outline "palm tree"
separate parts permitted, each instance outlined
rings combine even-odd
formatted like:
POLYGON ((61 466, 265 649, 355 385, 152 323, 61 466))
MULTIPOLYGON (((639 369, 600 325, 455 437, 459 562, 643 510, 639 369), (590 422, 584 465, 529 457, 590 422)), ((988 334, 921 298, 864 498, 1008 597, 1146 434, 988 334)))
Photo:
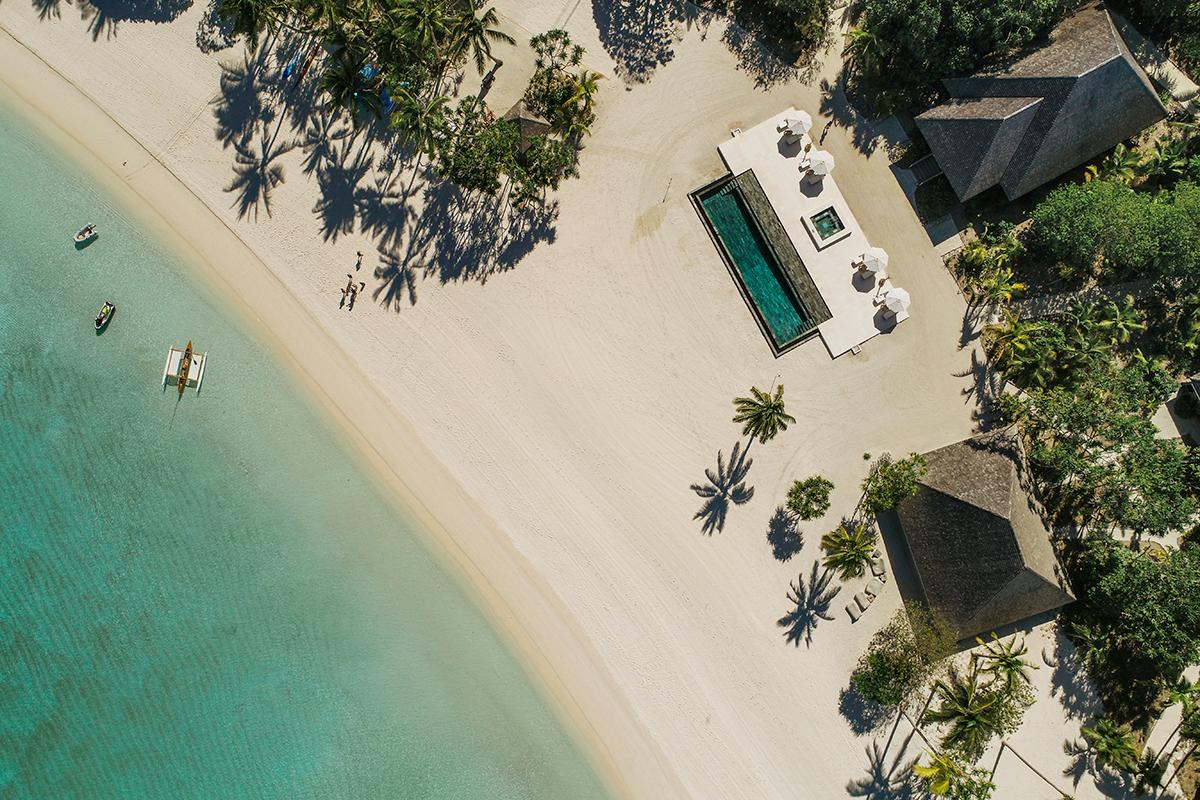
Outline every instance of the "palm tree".
POLYGON ((563 103, 563 107, 580 110, 584 116, 591 113, 595 100, 595 96, 598 90, 598 81, 604 78, 603 74, 585 69, 575 77, 572 95, 563 103))
POLYGON ((1004 323, 989 326, 988 330, 992 333, 995 350, 995 357, 1002 362, 1012 362, 1018 360, 1021 355, 1031 347, 1034 340, 1044 329, 1044 322, 1021 319, 1019 314, 1006 310, 1004 323))
POLYGON ((1109 156, 1099 166, 1093 165, 1089 166, 1084 177, 1089 182, 1094 179, 1114 180, 1129 185, 1133 183, 1138 173, 1139 167, 1139 161, 1135 151, 1126 147, 1123 143, 1117 145, 1109 156))
POLYGON ((1140 171, 1148 178, 1165 178, 1178 177, 1182 175, 1187 165, 1187 149, 1184 140, 1167 137, 1157 139, 1147 151, 1145 156, 1139 164, 1140 171))
POLYGON ((863 524, 843 524, 821 538, 821 547, 827 553, 822 563, 826 567, 837 572, 843 580, 860 577, 865 574, 867 565, 871 562, 877 542, 877 532, 863 524))
POLYGON ((1142 322, 1142 312, 1134 306, 1134 300, 1131 295, 1127 295, 1123 304, 1118 306, 1115 302, 1109 304, 1105 310, 1105 317, 1100 323, 1099 327, 1109 332, 1111 342, 1115 344, 1128 342, 1132 332, 1146 330, 1146 324, 1142 322))
POLYGON ((363 70, 366 64, 365 56, 357 54, 350 48, 343 48, 335 56, 332 63, 322 74, 318 83, 318 90, 328 96, 328 106, 348 114, 352 123, 357 127, 364 113, 370 114, 378 118, 382 116, 382 102, 377 92, 371 88, 372 80, 363 75, 363 70))
POLYGON ((442 95, 435 97, 426 102, 420 100, 407 89, 399 88, 394 96, 396 108, 390 122, 391 126, 399 130, 403 140, 414 148, 415 156, 432 154, 440 138, 446 132, 446 107, 450 99, 442 95))
POLYGON ((982 300, 989 305, 1007 304, 1011 302, 1015 294, 1025 291, 1028 287, 1025 283, 1015 280, 1013 269, 1003 266, 999 266, 981 278, 977 285, 982 300))
POLYGON ((1136 767, 1138 756, 1131 732, 1127 727, 1120 725, 1108 718, 1103 718, 1092 728, 1084 727, 1081 732, 1087 742, 1097 769, 1111 768, 1128 773, 1136 767))
POLYGON ((393 127, 399 129, 402 137, 413 149, 412 169, 413 173, 404 196, 405 202, 418 176, 421 155, 432 155, 447 130, 446 107, 450 99, 442 95, 435 97, 427 102, 423 102, 405 88, 399 88, 395 96, 396 108, 390 122, 393 127))
POLYGON ((438 0, 401 0, 393 13, 400 29, 410 41, 423 50, 436 53, 440 44, 447 38, 449 21, 445 12, 443 3, 438 0))
POLYGON ((218 6, 218 15, 231 26, 233 32, 244 37, 251 51, 257 50, 259 37, 264 30, 270 30, 275 28, 281 9, 280 0, 222 0, 218 6))
POLYGON ((1000 730, 998 715, 1003 711, 1000 694, 979 684, 977 666, 973 665, 965 676, 952 671, 948 679, 938 679, 934 685, 934 693, 941 701, 939 707, 927 709, 923 718, 924 722, 948 723, 950 727, 942 741, 943 747, 959 749, 969 756, 981 754, 989 739, 1000 730))
POLYGON ((1177 733, 1197 709, 1197 702, 1200 698, 1200 686, 1181 676, 1170 688, 1167 700, 1168 705, 1181 704, 1181 715, 1180 720, 1168 736, 1159 752, 1160 757, 1168 742, 1169 744, 1174 738, 1175 742, 1167 756, 1167 764, 1176 751, 1183 738, 1175 739, 1177 733))
POLYGON ((850 28, 846 35, 847 42, 844 52, 845 61, 849 66, 865 75, 873 74, 882 62, 883 52, 882 42, 876 33, 862 28, 850 28))
POLYGON ((478 73, 483 74, 485 61, 490 59, 493 63, 493 71, 502 65, 502 61, 492 54, 491 47, 496 43, 516 44, 514 38, 496 27, 499 21, 495 8, 492 7, 479 16, 473 14, 465 15, 455 32, 455 49, 460 52, 471 51, 478 73))
POLYGON ((736 413, 732 421, 743 424, 743 434, 764 444, 781 432, 786 430, 788 425, 795 422, 795 418, 786 413, 783 397, 784 387, 781 383, 776 389, 773 396, 762 391, 755 387, 751 387, 751 397, 739 397, 734 400, 736 413))
POLYGON ((966 775, 965 770, 952 756, 945 752, 927 752, 929 760, 928 765, 915 764, 912 772, 925 781, 928 792, 933 795, 939 796, 948 794, 953 784, 966 775))
POLYGON ((1036 665, 1024 659, 1028 652, 1028 648, 1024 640, 1015 636, 1006 642, 999 639, 993 631, 991 642, 985 642, 981 637, 976 637, 977 643, 984 646, 985 650, 972 656, 982 663, 982 671, 991 674, 994 679, 1001 682, 1010 689, 1021 683, 1028 685, 1031 681, 1029 669, 1039 669, 1036 665))

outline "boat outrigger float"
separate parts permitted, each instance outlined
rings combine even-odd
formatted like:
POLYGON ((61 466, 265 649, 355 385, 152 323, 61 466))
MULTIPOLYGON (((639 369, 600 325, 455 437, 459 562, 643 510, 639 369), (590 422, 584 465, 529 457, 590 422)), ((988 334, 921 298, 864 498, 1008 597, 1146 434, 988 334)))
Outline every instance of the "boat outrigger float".
POLYGON ((177 385, 179 394, 183 394, 186 387, 194 387, 199 393, 207 361, 207 353, 195 353, 190 340, 184 350, 173 347, 169 349, 161 383, 165 387, 170 383, 177 385))

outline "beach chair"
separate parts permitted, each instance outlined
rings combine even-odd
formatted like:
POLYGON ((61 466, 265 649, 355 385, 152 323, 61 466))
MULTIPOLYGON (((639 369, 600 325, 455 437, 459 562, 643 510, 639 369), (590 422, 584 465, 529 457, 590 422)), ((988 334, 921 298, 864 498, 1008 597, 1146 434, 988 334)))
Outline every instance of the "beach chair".
POLYGON ((864 592, 859 592, 854 597, 855 602, 861 610, 865 612, 874 599, 874 595, 869 595, 864 592))
POLYGON ((854 603, 846 604, 846 610, 851 619, 852 623, 856 622, 860 619, 862 612, 854 603))
POLYGON ((871 572, 875 577, 885 579, 886 573, 884 562, 880 555, 876 553, 871 562, 871 572))
POLYGON ((873 578, 866 586, 864 590, 868 595, 874 596, 878 596, 883 587, 883 582, 877 578, 873 578))

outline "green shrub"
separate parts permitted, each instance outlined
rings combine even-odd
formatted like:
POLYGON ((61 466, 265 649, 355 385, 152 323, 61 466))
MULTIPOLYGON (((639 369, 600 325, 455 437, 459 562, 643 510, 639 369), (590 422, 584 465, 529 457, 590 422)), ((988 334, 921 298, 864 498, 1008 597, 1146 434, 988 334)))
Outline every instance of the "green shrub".
POLYGON ((830 493, 835 486, 832 482, 822 476, 816 475, 805 479, 795 481, 788 491, 787 498, 787 508, 800 519, 805 521, 815 519, 825 514, 830 506, 830 493))

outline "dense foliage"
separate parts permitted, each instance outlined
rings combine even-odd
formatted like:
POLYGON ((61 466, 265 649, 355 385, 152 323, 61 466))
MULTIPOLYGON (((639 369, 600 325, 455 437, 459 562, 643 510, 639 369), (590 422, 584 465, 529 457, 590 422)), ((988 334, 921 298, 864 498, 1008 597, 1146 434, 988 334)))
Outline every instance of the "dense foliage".
POLYGON ((787 508, 801 520, 811 520, 822 516, 830 509, 830 493, 835 486, 832 482, 820 475, 815 475, 805 479, 795 481, 789 489, 787 496, 787 508))
POLYGON ((1158 34, 1166 40, 1176 59, 1185 67, 1200 68, 1200 4, 1194 0, 1131 0, 1128 7, 1134 22, 1146 32, 1158 34))
POLYGON ((1096 538, 1088 541, 1071 560, 1073 583, 1085 604, 1087 624, 1094 627, 1083 646, 1099 650, 1089 659, 1127 676, 1129 680, 1150 683, 1161 688, 1174 682, 1184 668, 1200 659, 1200 552, 1190 546, 1168 550, 1162 560, 1151 559, 1107 538, 1096 538))
POLYGON ((926 469, 926 462, 923 456, 913 453, 906 458, 898 460, 893 459, 889 454, 884 454, 873 463, 867 476, 862 483, 862 507, 873 515, 893 509, 904 499, 915 495, 919 490, 919 482, 926 469))
POLYGON ((863 698, 885 706, 899 706, 923 687, 947 656, 954 652, 956 637, 948 627, 925 607, 911 601, 873 636, 867 650, 860 658, 851 676, 851 682, 863 698))
POLYGON ((1200 187, 1190 182, 1179 183, 1173 190, 1156 193, 1138 191, 1119 180, 1096 180, 1081 184, 1069 184, 1053 191, 1033 212, 1033 226, 1030 245, 1036 254, 1055 264, 1063 276, 1097 274, 1104 277, 1126 279, 1133 276, 1188 276, 1200 268, 1200 187))
POLYGON ((1151 364, 1120 369, 1099 369, 1071 387, 1034 388, 1022 395, 1005 395, 1000 402, 1009 418, 1020 422, 1027 439, 1027 453, 1044 500, 1053 512, 1074 522, 1100 529, 1121 528, 1130 532, 1157 535, 1189 526, 1198 510, 1197 495, 1200 485, 1200 463, 1180 441, 1160 439, 1150 417, 1175 386, 1168 373, 1151 364))
POLYGON ((254 50, 265 37, 271 41, 283 30, 311 37, 297 81, 323 49, 327 54, 316 85, 330 108, 349 117, 356 127, 372 120, 386 120, 417 156, 434 156, 438 172, 466 191, 496 194, 509 179, 514 204, 530 203, 576 174, 577 144, 595 118, 594 105, 599 76, 586 70, 572 72, 584 53, 563 31, 553 30, 531 39, 539 64, 525 97, 548 122, 553 133, 525 138, 517 122, 495 119, 481 99, 468 95, 454 107, 442 93, 448 86, 447 76, 470 61, 481 74, 490 61, 493 71, 502 63, 491 53, 493 44, 514 40, 496 27, 499 20, 493 8, 478 12, 473 4, 449 0, 368 0, 352 3, 341 0, 222 0, 219 12, 254 50), (550 47, 567 58, 544 58, 550 47))
POLYGON ((1068 4, 1061 0, 999 0, 983 3, 965 3, 960 0, 863 0, 858 28, 850 34, 847 52, 848 62, 857 72, 867 78, 883 77, 888 82, 911 85, 932 84, 944 77, 971 72, 986 62, 1025 46, 1051 29, 1062 17, 1068 4))

